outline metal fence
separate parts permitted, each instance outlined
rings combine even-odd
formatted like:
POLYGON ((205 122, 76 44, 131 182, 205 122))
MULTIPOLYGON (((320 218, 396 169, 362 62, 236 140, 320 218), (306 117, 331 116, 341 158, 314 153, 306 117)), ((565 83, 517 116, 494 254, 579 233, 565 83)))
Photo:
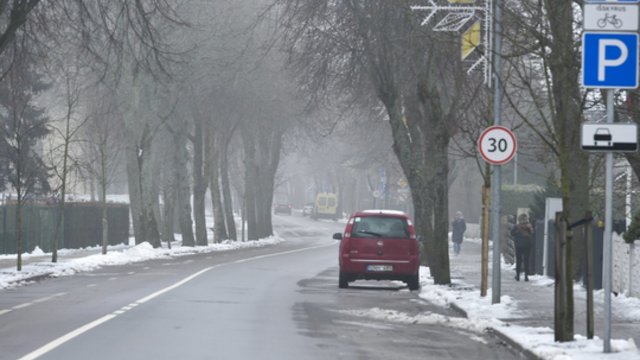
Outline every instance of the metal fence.
MULTIPOLYGON (((64 221, 61 227, 61 235, 58 241, 58 248, 75 249, 100 245, 102 241, 102 204, 91 202, 83 202, 81 203, 66 203, 64 207, 64 221)), ((22 206, 22 246, 23 252, 31 252, 37 247, 46 252, 52 252, 55 237, 56 223, 59 217, 60 207, 56 204, 36 203, 38 204, 29 203, 22 206)), ((15 254, 17 250, 17 205, 11 203, 0 206, 0 254, 15 254)), ((108 241, 110 245, 128 243, 129 231, 129 206, 125 204, 110 204, 107 207, 108 231, 108 241)))

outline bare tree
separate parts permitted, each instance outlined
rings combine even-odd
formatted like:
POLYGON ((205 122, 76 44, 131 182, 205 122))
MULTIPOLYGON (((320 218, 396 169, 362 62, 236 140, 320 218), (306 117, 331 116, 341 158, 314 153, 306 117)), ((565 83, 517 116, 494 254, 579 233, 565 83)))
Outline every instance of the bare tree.
POLYGON ((448 34, 433 34, 420 27, 419 21, 410 15, 410 2, 386 1, 367 2, 345 1, 336 3, 283 1, 287 44, 293 64, 304 88, 320 103, 329 93, 339 92, 351 95, 346 99, 355 102, 382 103, 386 110, 394 141, 393 150, 399 160, 411 188, 417 231, 426 237, 426 252, 423 257, 428 263, 436 284, 446 284, 450 282, 448 250, 448 150, 450 138, 455 132, 458 109, 465 108, 464 101, 471 101, 462 96, 463 83, 474 82, 465 77, 459 60, 457 42, 448 34))
POLYGON ((74 62, 69 66, 59 64, 54 69, 60 71, 61 75, 60 79, 64 85, 62 99, 64 103, 64 114, 59 125, 57 121, 51 123, 52 132, 56 137, 48 139, 61 143, 58 145, 54 145, 50 155, 52 167, 59 183, 55 190, 59 195, 57 216, 55 228, 55 235, 52 247, 52 262, 57 262, 58 258, 58 244, 62 242, 65 207, 67 191, 69 187, 69 175, 71 171, 70 166, 72 161, 70 151, 76 136, 85 121, 78 121, 76 117, 79 107, 81 87, 80 82, 82 81, 80 71, 74 62))
POLYGON ((92 97, 87 112, 87 123, 82 129, 83 138, 82 145, 84 156, 84 166, 92 179, 96 179, 99 185, 99 196, 102 207, 102 253, 107 254, 108 239, 107 192, 109 188, 120 174, 119 169, 122 156, 123 135, 121 129, 121 116, 116 110, 114 102, 114 95, 102 86, 92 97))

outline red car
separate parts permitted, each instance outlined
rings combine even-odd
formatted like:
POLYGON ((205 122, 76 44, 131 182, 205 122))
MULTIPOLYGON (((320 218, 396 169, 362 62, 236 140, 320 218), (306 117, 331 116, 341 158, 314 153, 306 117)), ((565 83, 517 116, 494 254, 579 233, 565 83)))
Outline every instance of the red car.
POLYGON ((413 225, 407 214, 399 211, 385 210, 365 210, 351 215, 343 234, 339 233, 334 234, 333 238, 341 241, 339 251, 339 288, 347 288, 349 282, 360 279, 369 280, 398 280, 406 282, 410 290, 416 290, 420 288, 419 276, 420 256, 418 243, 413 225))

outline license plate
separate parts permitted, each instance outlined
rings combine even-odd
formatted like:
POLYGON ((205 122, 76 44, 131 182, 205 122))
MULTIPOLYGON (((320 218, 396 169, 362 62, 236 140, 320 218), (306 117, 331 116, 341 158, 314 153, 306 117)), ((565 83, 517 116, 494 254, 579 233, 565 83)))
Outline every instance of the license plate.
POLYGON ((393 266, 391 265, 368 265, 367 267, 367 271, 376 272, 382 272, 389 271, 393 271, 393 266))

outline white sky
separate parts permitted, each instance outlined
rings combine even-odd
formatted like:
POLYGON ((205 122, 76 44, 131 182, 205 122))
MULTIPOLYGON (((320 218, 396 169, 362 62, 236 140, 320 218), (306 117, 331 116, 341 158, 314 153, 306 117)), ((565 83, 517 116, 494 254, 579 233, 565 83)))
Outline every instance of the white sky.
MULTIPOLYGON (((542 358, 555 360, 586 359, 640 359, 640 354, 633 340, 613 339, 611 343, 613 353, 604 355, 602 340, 596 337, 592 341, 576 334, 576 341, 564 343, 554 343, 554 334, 552 328, 533 328, 504 323, 499 318, 516 318, 525 316, 526 310, 518 308, 518 303, 508 296, 502 296, 499 304, 491 305, 491 293, 482 299, 477 291, 457 290, 448 286, 433 285, 429 277, 429 270, 424 266, 421 270, 421 297, 437 305, 446 307, 453 303, 467 312, 469 318, 452 318, 428 312, 414 316, 384 308, 373 308, 348 311, 349 315, 398 323, 438 324, 475 332, 479 335, 478 340, 487 328, 497 329, 542 358)), ((181 247, 177 241, 172 249, 161 248, 155 249, 146 242, 137 246, 111 246, 107 255, 95 254, 100 248, 77 250, 60 250, 61 258, 66 259, 54 264, 47 260, 26 265, 18 272, 13 268, 0 269, 0 289, 26 285, 19 280, 35 275, 49 273, 53 276, 68 276, 80 272, 92 271, 104 266, 119 265, 160 258, 172 258, 197 253, 205 253, 276 244, 285 240, 275 236, 263 240, 247 242, 227 242, 198 247, 181 247), (83 256, 83 252, 92 254, 83 256)), ((640 320, 640 299, 620 295, 612 299, 612 306, 635 321, 640 320)), ((542 276, 532 276, 531 286, 548 286, 553 280, 542 276)), ((22 255, 26 260, 30 257, 46 255, 37 248, 33 253, 22 255)), ((602 304, 603 292, 598 291, 595 295, 597 304, 602 304)), ((0 259, 15 259, 15 255, 0 255, 0 259)))

